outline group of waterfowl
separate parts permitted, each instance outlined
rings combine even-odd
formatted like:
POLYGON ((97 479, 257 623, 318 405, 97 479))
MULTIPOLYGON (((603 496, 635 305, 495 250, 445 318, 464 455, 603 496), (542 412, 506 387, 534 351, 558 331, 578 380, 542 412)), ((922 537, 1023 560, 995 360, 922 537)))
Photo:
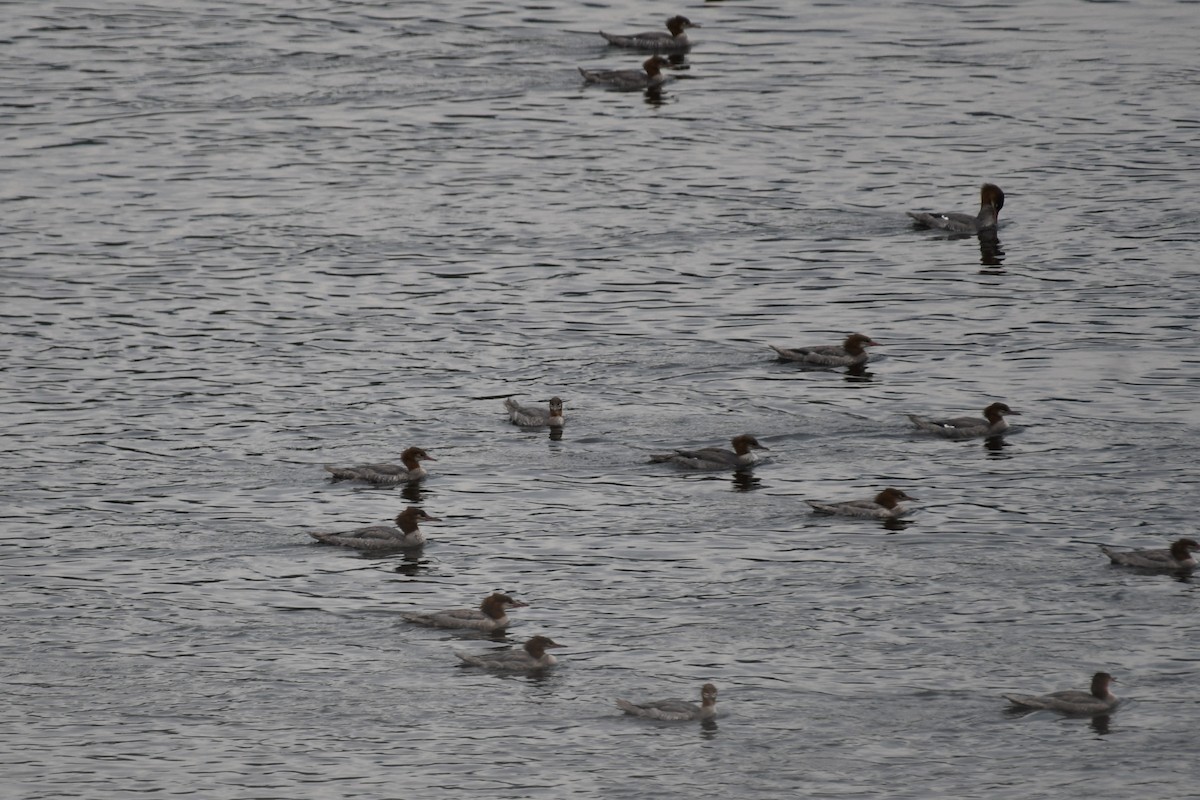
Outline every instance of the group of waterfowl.
MULTIPOLYGON (((397 515, 395 528, 372 526, 341 533, 310 532, 311 536, 322 543, 373 553, 386 553, 421 548, 427 541, 419 526, 420 521, 437 521, 417 506, 410 506, 397 515)), ((496 633, 505 631, 510 623, 508 611, 528 605, 505 593, 495 592, 483 599, 478 608, 455 608, 429 612, 412 612, 401 614, 406 621, 431 627, 496 633)), ((540 672, 557 664, 557 657, 546 651, 564 646, 547 636, 537 635, 528 639, 521 648, 483 653, 455 651, 455 655, 466 665, 507 672, 540 672)), ((437 460, 422 448, 410 447, 401 454, 401 464, 375 463, 346 467, 324 466, 333 481, 354 480, 377 486, 392 486, 424 479, 427 473, 421 462, 437 460)), ((663 721, 706 720, 714 718, 717 689, 712 683, 701 687, 700 705, 681 700, 660 700, 638 703, 618 698, 617 706, 630 715, 663 721)), ((511 422, 522 427, 547 427, 560 433, 565 423, 562 399, 554 396, 545 408, 522 405, 509 397, 503 403, 511 422)), ((738 437, 748 439, 757 447, 752 437, 738 437)))
MULTIPOLYGON (((600 34, 614 46, 654 52, 640 70, 579 70, 586 81, 624 89, 653 89, 665 81, 662 71, 673 63, 662 54, 678 56, 691 48, 686 31, 700 26, 679 15, 667 19, 666 30, 622 35, 600 34)), ((427 541, 418 523, 437 520, 414 505, 397 514, 395 528, 372 526, 341 533, 311 533, 321 543, 376 553, 419 548, 427 541)), ((405 621, 426 626, 493 633, 505 631, 510 622, 508 612, 528 604, 498 591, 486 597, 478 607, 403 614, 405 621)), ((1004 695, 1016 709, 1050 709, 1070 714, 1100 715, 1111 711, 1118 702, 1109 685, 1116 679, 1106 672, 1095 673, 1089 691, 1064 691, 1040 696, 1004 695)), ((756 451, 770 450, 750 434, 740 434, 731 439, 732 451, 721 448, 681 449, 650 455, 650 461, 694 470, 747 468, 757 461, 756 451)), ((852 332, 841 344, 797 347, 770 346, 781 360, 816 369, 861 369, 871 357, 866 348, 878 344, 865 334, 852 332)), ((984 407, 982 417, 931 418, 908 415, 916 430, 954 440, 1000 436, 1009 429, 1005 417, 1020 414, 1001 401, 984 407)), ((401 454, 400 464, 376 463, 347 467, 325 466, 334 481, 357 480, 376 486, 392 486, 422 480, 427 474, 421 462, 437 460, 421 447, 410 447, 401 454)), ((961 213, 907 212, 916 225, 960 234, 994 232, 1006 196, 995 183, 982 184, 980 211, 974 216, 961 213)), ((479 654, 455 651, 457 656, 467 665, 506 671, 541 671, 558 663, 548 651, 563 646, 546 636, 538 635, 528 639, 520 649, 479 654)), ((1186 572, 1195 567, 1200 544, 1191 539, 1179 539, 1167 549, 1122 551, 1101 547, 1113 564, 1154 572, 1186 572)), ((709 682, 700 687, 700 705, 675 699, 638 703, 617 699, 617 706, 627 714, 657 720, 708 720, 715 716, 717 688, 709 682)), ((807 501, 815 513, 890 520, 909 512, 902 502, 916 499, 897 488, 887 487, 870 498, 837 502, 807 501)), ((521 427, 549 427, 552 438, 560 438, 565 422, 563 400, 553 396, 545 407, 523 405, 510 398, 503 403, 511 422, 521 427)))
MULTIPOLYGON (((800 347, 782 347, 769 344, 781 361, 795 362, 809 368, 827 369, 845 367, 852 369, 860 368, 871 359, 866 347, 879 345, 871 337, 861 333, 851 333, 841 344, 800 347)), ((951 439, 984 438, 999 436, 1009 429, 1004 415, 1020 415, 1005 403, 995 402, 984 408, 983 417, 961 417, 934 419, 913 415, 907 415, 918 430, 951 439)), ((807 501, 817 513, 883 519, 895 519, 908 513, 908 507, 901 505, 899 501, 916 499, 900 489, 887 487, 871 498, 839 502, 807 501)))
MULTIPOLYGON (((398 514, 395 528, 373 526, 342 533, 310 533, 322 543, 376 553, 419 548, 427 542, 418 523, 436 519, 412 505, 398 514)), ((510 622, 508 612, 528 605, 509 595, 496 592, 484 598, 479 607, 403 613, 405 621, 432 627, 497 633, 506 630, 510 622)), ((1095 675, 1090 691, 1064 691, 1041 696, 1004 695, 1016 707, 1026 709, 1051 709, 1066 713, 1096 715, 1112 710, 1118 702, 1110 687, 1113 677, 1104 671, 1095 675)), ((733 449, 707 448, 650 455, 650 463, 667 463, 686 469, 742 469, 756 462, 755 450, 770 450, 749 434, 741 434, 731 440, 733 449)), ((345 467, 325 466, 334 481, 357 480, 381 487, 422 480, 428 474, 421 462, 437 460, 421 447, 410 447, 401 454, 401 464, 376 463, 345 467)), ((481 653, 455 652, 463 663, 492 670, 534 672, 552 668, 558 660, 548 651, 563 646, 546 636, 538 635, 528 639, 520 649, 481 653)), ((1001 402, 986 407, 982 418, 968 417, 932 419, 909 415, 917 429, 952 439, 998 435, 1007 430, 1003 415, 1017 413, 1001 402)), ((1114 564, 1158 572, 1186 571, 1195 566, 1194 552, 1200 551, 1200 542, 1181 538, 1168 549, 1125 551, 1101 548, 1114 564)), ((706 720, 715 717, 717 688, 709 682, 701 688, 701 704, 676 699, 639 703, 618 699, 617 706, 628 714, 656 720, 706 720)), ((900 489, 886 488, 871 499, 829 503, 807 501, 816 513, 890 520, 906 512, 900 501, 915 499, 900 489)), ((510 398, 503 403, 511 423, 524 427, 544 427, 560 432, 566 423, 562 399, 554 396, 545 407, 523 405, 510 398)), ((834 347, 774 349, 778 352, 813 354, 819 358, 808 365, 828 368, 834 347)), ((846 341, 870 342, 869 337, 854 333, 846 341)))
POLYGON ((628 90, 656 89, 667 80, 662 70, 671 66, 671 61, 660 54, 681 54, 690 50, 691 44, 686 33, 687 29, 701 27, 679 14, 666 21, 667 31, 649 31, 623 35, 609 34, 601 31, 600 35, 614 46, 656 53, 643 62, 641 70, 625 69, 589 70, 579 66, 579 71, 586 83, 603 84, 617 89, 628 90))

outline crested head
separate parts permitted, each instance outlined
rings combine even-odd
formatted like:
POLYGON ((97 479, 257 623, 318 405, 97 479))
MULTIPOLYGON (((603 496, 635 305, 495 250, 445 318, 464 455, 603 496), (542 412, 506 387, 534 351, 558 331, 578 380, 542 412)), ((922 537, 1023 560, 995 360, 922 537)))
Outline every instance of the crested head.
POLYGON ((484 599, 480 605, 480 609, 485 615, 494 619, 500 619, 505 616, 505 612, 507 608, 515 608, 526 607, 526 604, 515 599, 508 595, 499 592, 495 592, 484 599))
POLYGON ((516 608, 523 607, 527 607, 527 604, 500 592, 495 592, 485 599, 484 603, 490 603, 497 605, 516 608))
POLYGON ((666 26, 673 35, 677 35, 686 28, 699 27, 703 27, 699 24, 692 23, 688 18, 681 15, 677 15, 666 20, 666 26))
POLYGON ((760 444, 754 436, 747 434, 743 434, 732 438, 731 443, 735 452, 740 455, 745 453, 752 449, 756 449, 769 451, 770 449, 760 444))
POLYGON ((894 508, 900 501, 909 500, 916 500, 917 498, 907 495, 904 491, 890 487, 883 490, 876 495, 875 500, 877 504, 889 509, 894 508))
POLYGON ((523 646, 525 651, 535 658, 540 658, 544 654, 546 649, 564 647, 546 636, 539 635, 531 638, 523 646))
POLYGON ((1116 681, 1108 672, 1098 672, 1093 675, 1091 686, 1091 694, 1099 698, 1105 698, 1109 695, 1109 684, 1116 681))
POLYGON ((643 63, 643 67, 647 74, 652 77, 658 75, 662 67, 669 66, 670 61, 662 56, 654 55, 649 58, 643 63))
POLYGON ((996 184, 984 183, 981 187, 981 200, 982 204, 991 206, 997 215, 1003 207, 1005 198, 1004 193, 996 184))
POLYGON ((415 461, 428 460, 433 461, 437 460, 420 447, 408 447, 401 455, 402 461, 415 461))
POLYGON ((861 333, 852 333, 844 340, 843 347, 846 351, 854 355, 860 354, 866 346, 874 346, 879 344, 872 340, 871 337, 861 333))
POLYGON ((397 515, 395 522, 400 529, 407 533, 417 530, 419 521, 440 521, 429 515, 421 509, 414 506, 409 506, 397 515))
POLYGON ((1191 552, 1200 551, 1200 544, 1194 540, 1189 538, 1181 538, 1172 543, 1169 549, 1172 557, 1177 561, 1186 561, 1191 558, 1191 552))
POLYGON ((1020 412, 1012 409, 1006 404, 1001 402, 994 402, 984 409, 984 416, 988 418, 997 417, 1004 415, 1020 415, 1020 412))

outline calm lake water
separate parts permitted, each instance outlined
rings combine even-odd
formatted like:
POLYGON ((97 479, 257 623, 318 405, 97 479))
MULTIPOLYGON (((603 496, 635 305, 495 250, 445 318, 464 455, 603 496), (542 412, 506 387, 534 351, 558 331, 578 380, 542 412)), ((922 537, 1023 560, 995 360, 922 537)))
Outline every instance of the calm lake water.
POLYGON ((1113 570, 1096 545, 1154 547, 1197 530, 1189 505, 1200 444, 1200 284, 1196 270, 1200 125, 1196 3, 568 2, 83 2, 6 4, 0 37, 4 490, 0 575, 6 600, 0 646, 8 709, 0 723, 5 798, 646 798, 1192 798, 1200 605, 1196 582, 1113 570), (585 88, 575 68, 636 68, 644 56, 610 47, 594 32, 652 29, 676 12, 704 25, 658 95, 585 88), (380 524, 414 502, 436 517, 423 553, 372 557, 315 544, 307 532, 380 524), (1124 705, 1106 721, 1006 713, 1002 692, 1083 688, 1096 669, 1114 672, 1124 705), (507 636, 488 637, 412 627, 401 611, 473 605, 496 588, 527 600, 507 636), (912 432, 904 414, 975 413, 995 399, 1021 409, 1020 426, 999 442, 933 440, 912 432), (499 676, 459 666, 453 652, 516 644, 538 632, 564 643, 560 667, 546 676, 499 676), (985 179, 1007 191, 997 243, 912 229, 905 209, 974 211, 985 179), (771 449, 749 472, 688 474, 646 460, 656 450, 721 444, 746 431, 771 449), (390 460, 415 443, 438 458, 423 484, 381 490, 327 481, 322 464, 390 460), (774 360, 767 345, 829 344, 862 330, 881 343, 864 374, 802 371, 774 360), (647 723, 620 715, 614 698, 693 697, 707 680, 719 685, 721 717, 712 725, 647 723), (891 484, 920 498, 907 525, 814 517, 803 500, 858 498, 891 484), (569 418, 561 439, 508 424, 501 397, 540 403, 558 394, 569 418))

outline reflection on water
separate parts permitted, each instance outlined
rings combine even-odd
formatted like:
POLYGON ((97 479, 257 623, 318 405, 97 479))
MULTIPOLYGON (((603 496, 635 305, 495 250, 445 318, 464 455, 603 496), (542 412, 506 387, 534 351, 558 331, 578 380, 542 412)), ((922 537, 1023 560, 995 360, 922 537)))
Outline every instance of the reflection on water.
POLYGON ((760 479, 756 477, 752 469, 739 469, 732 474, 732 484, 735 492, 749 492, 761 488, 761 483, 760 479))
POLYGON ((420 505, 431 494, 423 488, 424 480, 418 481, 410 481, 402 488, 401 493, 402 497, 410 504, 420 505))
POLYGON ((994 436, 986 437, 983 441, 983 446, 990 458, 1002 459, 1011 457, 1010 453, 1005 452, 1010 446, 1004 434, 1000 434, 994 436))
POLYGON ((994 268, 981 270, 981 274, 1003 274, 1005 270, 998 268, 1002 266, 1005 254, 1001 247, 997 232, 994 228, 978 233, 981 258, 980 263, 985 267, 994 268))
MULTIPOLYGON (((1192 107, 1194 66, 1194 36, 1177 4, 1090 4, 1085 24, 1067 3, 694 4, 706 37, 659 90, 576 100, 574 65, 597 51, 595 30, 644 11, 638 3, 475 4, 467 26, 458 4, 427 0, 417 13, 374 13, 383 3, 238 3, 138 3, 136 15, 101 4, 6 4, 6 153, 3 425, 9 526, 34 532, 4 539, 6 615, 0 651, 11 676, 0 758, 8 793, 100 800, 190 793, 213 800, 263 793, 300 799, 344 795, 644 797, 647 774, 690 798, 881 797, 889 787, 934 787, 938 799, 971 796, 1003 769, 1006 797, 1045 796, 1047 775, 1106 797, 1188 798, 1194 790, 1157 781, 1193 743, 1194 716, 1171 699, 1169 667, 1195 658, 1194 584, 1114 572, 1085 558, 1062 570, 1074 543, 1099 526, 1136 545, 1149 508, 1167 526, 1188 526, 1197 447, 1195 374, 1179 368, 1181 337, 1196 338, 1194 221, 1181 164, 1194 162, 1195 138, 1178 109, 1192 107), (432 537, 425 550, 383 557, 313 544, 283 520, 383 517, 376 488, 323 486, 297 455, 335 446, 357 454, 425 432, 447 453, 427 481, 400 487, 402 502, 486 522, 488 535, 432 537), (1034 750, 1024 725, 976 725, 1007 668, 1049 675, 1090 657, 1093 642, 1130 673, 1154 737, 1128 737, 1098 771, 1068 737, 1044 736, 1034 750), (500 584, 539 600, 512 629, 568 632, 579 647, 554 674, 501 678, 455 665, 454 638, 394 620, 399 606, 443 607, 500 584), (897 233, 900 209, 973 182, 980 165, 1027 191, 1004 227, 1018 270, 995 235, 968 242, 897 233), (630 684, 729 682, 720 754, 678 726, 611 726, 597 703, 630 684), (894 433, 903 409, 967 407, 998 391, 1029 398, 1050 424, 960 447, 894 433), (914 522, 837 519, 812 524, 798 497, 880 474, 938 489, 914 522), (836 378, 767 365, 763 342, 867 327, 895 345, 892 354, 836 378), (632 455, 746 430, 796 444, 756 469, 682 473, 631 466, 632 455), (550 384, 590 399, 583 429, 513 431, 499 399, 550 384), (920 758, 896 741, 937 739, 941 758, 920 758), (949 685, 970 696, 916 697, 919 687, 949 685), (420 728, 420 748, 396 733, 420 728)), ((513 639, 488 635, 467 647, 507 646, 513 639)))
POLYGON ((401 562, 393 568, 394 573, 405 575, 411 577, 415 577, 429 570, 430 566, 430 561, 426 559, 422 558, 423 552, 423 548, 402 554, 401 562))
POLYGON ((852 365, 846 369, 844 380, 849 383, 870 383, 873 379, 873 373, 867 369, 867 363, 852 365))

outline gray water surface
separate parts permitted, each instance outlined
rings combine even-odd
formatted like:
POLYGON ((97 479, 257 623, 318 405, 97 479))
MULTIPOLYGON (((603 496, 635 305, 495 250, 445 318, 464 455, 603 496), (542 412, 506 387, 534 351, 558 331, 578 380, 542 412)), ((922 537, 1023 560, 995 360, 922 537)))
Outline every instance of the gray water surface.
POLYGON ((1 795, 16 798, 529 798, 1191 798, 1199 599, 1194 582, 1113 570, 1095 545, 1151 547, 1196 531, 1190 505, 1200 444, 1196 180, 1200 165, 1196 3, 697 3, 231 2, 130 4, 8 3, 0 38, 2 365, 5 506, 0 554, 5 610, 0 646, 8 709, 0 721, 1 795), (636 67, 643 57, 607 46, 594 31, 651 29, 676 12, 704 25, 657 96, 584 87, 575 67, 636 67), (307 532, 381 524, 412 502, 438 517, 423 553, 377 557, 316 545, 307 532), (1001 693, 1080 688, 1101 668, 1116 674, 1124 704, 1109 720, 1007 715, 1001 693), (485 637, 409 626, 400 611, 473 605, 496 588, 527 600, 507 636, 485 637), (1000 442, 933 440, 911 432, 904 414, 975 413, 996 398, 1024 411, 1000 442), (645 462, 652 451, 721 444, 746 431, 772 449, 747 473, 688 474, 645 462), (912 229, 905 209, 974 211, 984 179, 1008 193, 996 244, 912 229), (550 675, 502 677, 459 666, 453 651, 515 645, 540 632, 567 645, 550 675), (774 361, 767 345, 830 344, 859 329, 882 343, 864 374, 808 372, 774 361), (422 484, 384 490, 327 481, 321 464, 389 460, 414 443, 437 457, 422 484), (694 697, 704 681, 719 685, 721 717, 712 725, 646 723, 619 715, 613 698, 694 697), (803 500, 865 497, 890 484, 921 498, 906 525, 814 517, 803 500), (508 424, 501 397, 539 403, 559 394, 569 419, 561 440, 508 424))

